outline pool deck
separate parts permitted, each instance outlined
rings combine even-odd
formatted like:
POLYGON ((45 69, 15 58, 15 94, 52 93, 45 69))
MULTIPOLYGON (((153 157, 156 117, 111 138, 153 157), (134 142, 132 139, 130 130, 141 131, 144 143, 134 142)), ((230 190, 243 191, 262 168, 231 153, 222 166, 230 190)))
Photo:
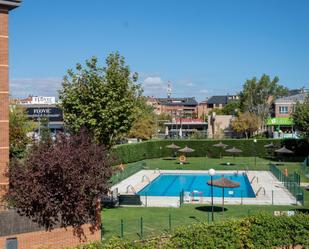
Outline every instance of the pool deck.
MULTIPOLYGON (((247 171, 247 175, 256 197, 254 198, 225 197, 224 205, 238 205, 242 204, 247 205, 295 205, 296 201, 292 195, 275 177, 270 171, 247 171)), ((118 189, 118 193, 123 194, 133 194, 138 192, 163 173, 190 174, 208 174, 208 171, 198 170, 142 170, 113 186, 112 190, 118 189)), ((163 207, 179 207, 180 197, 152 196, 141 196, 142 206, 163 207)), ((207 204, 211 204, 211 197, 197 197, 192 200, 192 198, 185 198, 184 203, 207 204)), ((219 171, 218 169, 217 174, 228 173, 234 174, 237 170, 229 170, 219 171)), ((222 203, 222 197, 214 197, 214 203, 217 205, 222 203)), ((245 171, 238 171, 239 175, 245 172, 245 171)))

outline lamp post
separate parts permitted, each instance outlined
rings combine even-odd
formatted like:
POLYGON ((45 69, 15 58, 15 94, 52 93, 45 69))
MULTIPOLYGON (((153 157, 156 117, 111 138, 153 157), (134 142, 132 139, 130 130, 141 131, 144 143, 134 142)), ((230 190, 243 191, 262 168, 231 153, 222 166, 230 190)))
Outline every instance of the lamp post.
POLYGON ((213 197, 213 176, 214 176, 216 172, 215 169, 211 169, 213 168, 209 169, 208 174, 210 175, 211 179, 211 205, 212 219, 212 223, 214 220, 214 212, 213 197))
POLYGON ((255 168, 256 166, 256 147, 257 139, 255 139, 253 140, 254 144, 254 148, 255 162, 255 168))

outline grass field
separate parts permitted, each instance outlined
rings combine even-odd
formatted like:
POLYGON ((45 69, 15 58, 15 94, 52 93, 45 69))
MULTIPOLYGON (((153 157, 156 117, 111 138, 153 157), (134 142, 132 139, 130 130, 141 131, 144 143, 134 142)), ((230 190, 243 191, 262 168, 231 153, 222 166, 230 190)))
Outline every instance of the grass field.
MULTIPOLYGON (((141 217, 143 217, 143 230, 144 238, 155 235, 163 234, 169 232, 169 215, 171 215, 171 228, 174 229, 179 226, 189 224, 193 222, 198 222, 211 220, 211 207, 206 205, 185 205, 179 208, 132 207, 123 207, 111 209, 104 209, 102 212, 102 219, 104 235, 103 235, 105 239, 109 239, 113 236, 120 236, 121 219, 123 220, 124 234, 124 238, 131 239, 140 239, 141 232, 141 217)), ((295 208, 294 206, 271 206, 235 205, 226 206, 226 211, 222 213, 221 207, 216 207, 216 211, 214 217, 215 221, 217 221, 228 218, 238 218, 250 214, 254 214, 260 212, 264 212, 273 213, 274 211, 291 210, 295 208)))
MULTIPOLYGON (((161 158, 151 159, 144 160, 144 161, 149 169, 157 169, 155 168, 163 169, 167 169, 200 170, 207 170, 211 168, 218 170, 269 170, 269 165, 270 161, 262 158, 254 157, 232 157, 214 158, 192 157, 187 157, 188 164, 180 165, 177 160, 165 160, 161 158), (222 163, 226 163, 228 162, 232 163, 236 165, 221 165, 222 163)), ((301 173, 300 168, 300 162, 283 162, 283 165, 277 166, 283 170, 283 169, 287 168, 289 172, 295 171, 300 173, 302 182, 309 182, 309 178, 307 178, 301 173)), ((127 164, 127 168, 134 167, 135 163, 127 164)))

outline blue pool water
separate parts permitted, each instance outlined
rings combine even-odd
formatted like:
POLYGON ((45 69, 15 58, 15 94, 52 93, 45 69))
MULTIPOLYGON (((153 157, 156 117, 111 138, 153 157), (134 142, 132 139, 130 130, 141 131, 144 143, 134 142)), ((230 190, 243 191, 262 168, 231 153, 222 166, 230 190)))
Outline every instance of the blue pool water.
MULTIPOLYGON (((186 192, 190 192, 197 191, 201 192, 204 197, 208 197, 211 196, 211 186, 208 185, 207 182, 211 177, 207 174, 162 174, 144 188, 138 192, 139 195, 156 196, 178 196, 182 190, 186 192)), ((224 177, 229 179, 240 183, 240 186, 236 188, 224 188, 224 197, 255 197, 255 195, 250 183, 246 175, 240 174, 224 174, 224 177)), ((222 197, 222 188, 214 187, 214 197, 222 197)), ((217 179, 222 177, 222 174, 218 174, 213 177, 213 180, 217 179)))

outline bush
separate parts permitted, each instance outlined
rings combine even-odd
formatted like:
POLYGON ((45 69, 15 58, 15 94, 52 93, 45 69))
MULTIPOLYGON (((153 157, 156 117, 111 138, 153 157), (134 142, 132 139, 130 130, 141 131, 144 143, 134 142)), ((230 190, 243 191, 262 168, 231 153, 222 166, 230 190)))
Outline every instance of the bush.
MULTIPOLYGON (((219 156, 220 149, 212 146, 215 144, 220 142, 222 140, 213 140, 199 139, 197 140, 154 140, 132 144, 119 145, 113 148, 113 152, 119 160, 119 163, 129 163, 152 158, 157 158, 171 156, 173 151, 165 147, 173 142, 180 147, 188 146, 196 151, 186 156, 203 157, 207 155, 219 156)), ((278 148, 284 145, 295 152, 294 156, 304 157, 307 156, 309 149, 309 142, 306 140, 298 139, 259 139, 255 145, 252 139, 227 139, 222 141, 223 143, 228 145, 230 149, 232 146, 242 150, 241 156, 254 156, 255 154, 260 157, 268 157, 268 151, 263 146, 272 142, 278 148)), ((232 155, 222 150, 222 156, 232 155)))
POLYGON ((132 241, 122 240, 115 238, 106 243, 98 243, 81 246, 79 249, 110 249, 115 248, 120 249, 163 248, 169 249, 176 248, 201 248, 205 249, 226 248, 288 248, 292 246, 300 245, 303 248, 309 248, 309 215, 299 214, 290 217, 284 216, 275 217, 269 214, 260 214, 255 216, 250 216, 240 219, 231 219, 212 224, 202 223, 196 223, 189 226, 180 227, 168 237, 157 237, 144 241, 132 241))

